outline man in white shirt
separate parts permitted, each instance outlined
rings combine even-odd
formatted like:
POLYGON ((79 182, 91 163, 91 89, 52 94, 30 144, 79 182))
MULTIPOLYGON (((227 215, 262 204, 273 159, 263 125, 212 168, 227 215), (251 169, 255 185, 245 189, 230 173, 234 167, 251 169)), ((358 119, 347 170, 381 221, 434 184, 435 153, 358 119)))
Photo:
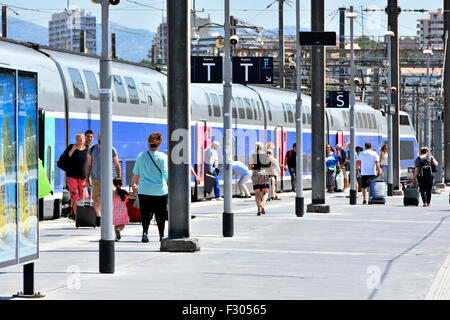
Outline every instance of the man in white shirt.
POLYGON ((218 150, 220 145, 218 141, 213 141, 210 148, 205 151, 205 170, 204 172, 215 176, 216 178, 215 184, 214 186, 215 200, 223 200, 223 199, 220 195, 220 191, 218 175, 216 171, 218 167, 218 159, 219 161, 218 153, 217 149, 218 150))
POLYGON ((361 187, 363 195, 363 204, 367 204, 366 197, 366 189, 369 188, 371 180, 381 172, 381 169, 378 154, 373 150, 370 142, 365 142, 365 151, 361 152, 357 157, 356 167, 361 167, 361 187))

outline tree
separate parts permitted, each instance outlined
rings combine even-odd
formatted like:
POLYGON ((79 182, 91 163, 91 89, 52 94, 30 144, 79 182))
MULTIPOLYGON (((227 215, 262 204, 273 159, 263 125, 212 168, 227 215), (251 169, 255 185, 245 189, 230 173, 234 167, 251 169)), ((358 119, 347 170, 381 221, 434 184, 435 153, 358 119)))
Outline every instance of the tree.
POLYGON ((372 49, 382 49, 384 48, 384 44, 373 40, 366 36, 362 36, 355 39, 354 42, 358 44, 361 49, 367 49, 365 50, 372 49))

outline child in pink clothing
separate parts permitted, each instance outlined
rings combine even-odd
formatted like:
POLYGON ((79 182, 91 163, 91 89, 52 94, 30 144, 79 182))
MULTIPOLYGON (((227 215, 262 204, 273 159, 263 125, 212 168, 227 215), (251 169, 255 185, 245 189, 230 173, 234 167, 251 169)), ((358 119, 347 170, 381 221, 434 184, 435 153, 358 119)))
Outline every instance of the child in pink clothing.
POLYGON ((125 225, 129 223, 129 218, 127 210, 126 204, 128 193, 127 191, 121 188, 123 185, 123 180, 117 177, 113 179, 113 183, 115 190, 113 193, 113 223, 115 230, 116 237, 116 241, 120 241, 121 237, 120 231, 124 229, 125 225))

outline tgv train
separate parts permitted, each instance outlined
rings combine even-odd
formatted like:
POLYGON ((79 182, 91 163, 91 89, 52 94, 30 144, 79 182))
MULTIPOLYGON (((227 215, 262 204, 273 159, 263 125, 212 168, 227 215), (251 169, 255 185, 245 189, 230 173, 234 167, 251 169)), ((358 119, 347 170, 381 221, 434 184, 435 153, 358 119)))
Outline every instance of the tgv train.
MULTIPOLYGON (((38 93, 39 117, 39 154, 55 193, 44 200, 44 210, 46 217, 53 214, 53 202, 61 196, 64 185, 64 173, 55 165, 67 142, 74 143, 76 133, 91 129, 97 134, 100 130, 99 111, 99 57, 5 39, 0 39, 0 65, 26 69, 38 72, 39 89, 38 93)), ((163 142, 159 151, 167 151, 167 108, 166 75, 145 65, 113 60, 112 67, 113 145, 117 150, 125 182, 129 186, 135 159, 139 153, 147 149, 147 136, 156 131, 163 134, 163 142)), ((275 155, 281 163, 295 141, 295 107, 296 93, 288 90, 248 85, 234 84, 232 88, 232 109, 234 140, 233 154, 236 159, 247 164, 249 157, 254 151, 254 143, 272 141, 275 145, 275 155)), ((222 145, 223 119, 223 85, 205 85, 191 84, 191 161, 202 182, 197 187, 192 181, 192 194, 194 201, 203 198, 204 152, 213 140, 218 140, 222 145)), ((367 140, 377 149, 388 140, 385 114, 363 103, 356 103, 356 145, 363 146, 367 140)), ((413 165, 418 149, 411 120, 406 113, 400 112, 400 154, 402 175, 406 175, 407 167, 413 165)), ((349 140, 349 110, 337 109, 326 109, 326 139, 332 146, 349 140)), ((311 187, 311 108, 310 97, 305 95, 303 99, 304 112, 302 116, 304 131, 304 144, 303 155, 305 187, 311 187)), ((282 172, 283 176, 278 179, 278 189, 291 191, 289 172, 282 172)), ((234 192, 239 192, 234 185, 234 192)))

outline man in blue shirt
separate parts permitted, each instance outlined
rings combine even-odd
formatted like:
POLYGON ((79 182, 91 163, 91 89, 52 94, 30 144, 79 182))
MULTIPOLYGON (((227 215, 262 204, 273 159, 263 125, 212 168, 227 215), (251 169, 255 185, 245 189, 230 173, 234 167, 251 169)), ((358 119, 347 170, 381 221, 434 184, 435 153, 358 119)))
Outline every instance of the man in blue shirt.
POLYGON ((251 195, 246 185, 246 184, 251 178, 251 174, 247 166, 243 163, 239 161, 233 161, 232 166, 233 175, 236 176, 240 177, 238 184, 240 193, 240 196, 244 198, 251 198, 251 195))

